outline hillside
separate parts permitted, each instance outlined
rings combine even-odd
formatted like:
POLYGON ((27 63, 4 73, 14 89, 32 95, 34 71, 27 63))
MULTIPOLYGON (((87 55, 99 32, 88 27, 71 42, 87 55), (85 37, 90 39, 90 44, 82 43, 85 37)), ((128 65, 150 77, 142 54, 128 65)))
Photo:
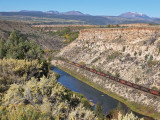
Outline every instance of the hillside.
MULTIPOLYGON (((90 68, 95 69, 99 71, 103 71, 104 73, 112 75, 139 85, 159 91, 160 89, 160 80, 159 82, 160 76, 160 28, 152 27, 131 27, 129 28, 125 28, 95 29, 91 29, 81 30, 78 38, 69 45, 62 49, 57 56, 58 57, 84 65, 90 68)), ((153 108, 154 111, 160 112, 160 107, 158 104, 160 100, 159 98, 140 91, 117 83, 110 80, 110 79, 99 77, 95 74, 86 71, 65 63, 60 65, 61 66, 84 77, 88 81, 97 85, 101 88, 105 89, 106 91, 110 91, 117 95, 125 99, 125 101, 129 101, 133 104, 134 108, 140 109, 138 105, 144 105, 153 108), (134 103, 138 104, 137 107, 134 106, 134 103)), ((144 114, 150 114, 149 112, 144 114)))
MULTIPOLYGON (((62 85, 57 80, 60 76, 56 73, 51 70, 51 66, 49 59, 45 59, 45 53, 40 46, 32 42, 27 40, 16 31, 12 31, 7 40, 0 39, 0 119, 7 120, 51 120, 100 120, 105 119, 106 115, 103 113, 103 109, 100 103, 96 105, 94 112, 92 108, 93 103, 89 102, 86 97, 79 93, 74 92, 62 85)), ((112 113, 113 119, 117 119, 120 117, 121 119, 128 118, 133 118, 139 120, 141 119, 132 113, 128 113, 125 115, 124 113, 120 113, 121 109, 117 107, 112 113)))
POLYGON ((0 119, 7 120, 52 120, 59 119, 63 120, 80 119, 88 119, 97 120, 97 118, 92 110, 88 100, 82 95, 78 93, 73 92, 57 82, 59 75, 50 70, 50 62, 44 58, 44 51, 37 45, 19 36, 19 35, 15 30, 9 36, 8 40, 4 41, 5 40, 0 40, 0 114, 0 119))
POLYGON ((63 47, 64 46, 63 42, 66 40, 58 36, 54 36, 47 34, 44 33, 37 29, 32 27, 32 26, 22 22, 3 21, 0 21, 0 38, 2 38, 6 40, 10 34, 13 30, 20 31, 21 36, 22 36, 27 39, 29 40, 33 40, 34 41, 38 44, 42 46, 43 49, 59 49, 63 47))
POLYGON ((159 55, 160 49, 160 29, 158 28, 129 28, 121 29, 123 28, 118 29, 114 28, 116 29, 97 29, 81 30, 78 39, 68 46, 61 51, 59 55, 68 59, 72 61, 80 62, 84 62, 86 65, 93 66, 106 72, 109 71, 113 76, 116 72, 120 73, 120 77, 126 80, 151 88, 155 88, 160 89, 160 85, 159 81, 160 77, 159 75, 160 53, 159 55))

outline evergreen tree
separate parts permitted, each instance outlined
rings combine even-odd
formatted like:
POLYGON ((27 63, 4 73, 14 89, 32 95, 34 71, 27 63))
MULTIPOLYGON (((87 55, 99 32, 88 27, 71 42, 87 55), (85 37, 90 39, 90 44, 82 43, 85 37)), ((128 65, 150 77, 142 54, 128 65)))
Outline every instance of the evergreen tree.
POLYGON ((28 41, 24 39, 21 37, 20 36, 18 32, 14 31, 13 31, 10 35, 7 41, 5 42, 2 40, 0 40, 0 58, 6 58, 23 59, 38 59, 42 58, 43 52, 43 50, 39 47, 41 46, 36 45, 35 42, 31 41, 28 41))
POLYGON ((0 59, 1 59, 5 56, 6 52, 5 43, 3 39, 0 39, 0 59))
POLYGON ((104 120, 104 114, 103 107, 102 107, 100 102, 98 102, 96 106, 94 111, 96 116, 97 116, 99 120, 104 120))

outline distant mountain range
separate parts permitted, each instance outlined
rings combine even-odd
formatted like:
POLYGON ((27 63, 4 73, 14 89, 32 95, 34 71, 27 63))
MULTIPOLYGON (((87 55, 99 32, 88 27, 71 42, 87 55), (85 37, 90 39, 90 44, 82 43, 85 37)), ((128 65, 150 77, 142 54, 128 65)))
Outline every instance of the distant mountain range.
MULTIPOLYGON (((95 16, 87 14, 81 13, 83 12, 75 11, 62 12, 54 11, 47 11, 45 12, 41 11, 37 11, 21 10, 23 11, 11 12, 0 12, 0 20, 6 20, 9 18, 11 21, 13 17, 15 21, 16 20, 22 20, 33 21, 33 19, 32 17, 40 19, 44 18, 51 19, 59 19, 63 20, 63 22, 50 22, 51 23, 42 22, 43 25, 44 24, 68 24, 70 23, 65 23, 64 21, 69 20, 74 21, 76 21, 76 23, 72 22, 70 24, 88 24, 98 25, 115 24, 121 24, 138 23, 147 23, 156 24, 160 24, 160 18, 153 18, 141 13, 131 12, 127 12, 122 14, 118 16, 95 16), (29 18, 30 17, 32 18, 29 18)), ((37 23, 40 24, 42 24, 41 23, 37 23)))
POLYGON ((26 14, 26 12, 30 13, 28 12, 33 13, 43 13, 57 15, 74 15, 85 16, 89 14, 85 14, 83 13, 78 11, 74 11, 62 12, 55 11, 51 10, 46 12, 38 11, 32 11, 24 10, 20 10, 22 11, 18 11, 22 13, 25 12, 26 14))
POLYGON ((118 16, 128 18, 141 19, 152 19, 150 17, 144 14, 135 12, 126 12, 128 13, 124 13, 118 16))

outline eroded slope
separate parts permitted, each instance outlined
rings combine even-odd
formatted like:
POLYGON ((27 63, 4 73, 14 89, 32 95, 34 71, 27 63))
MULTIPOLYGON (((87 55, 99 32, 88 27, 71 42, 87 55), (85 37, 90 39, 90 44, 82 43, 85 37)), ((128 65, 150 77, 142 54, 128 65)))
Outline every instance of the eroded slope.
POLYGON ((59 49, 65 46, 64 45, 63 43, 65 40, 58 36, 52 36, 48 34, 46 34, 40 31, 35 28, 32 27, 32 26, 22 22, 18 22, 6 21, 0 21, 0 39, 3 38, 3 39, 7 39, 10 34, 13 30, 20 31, 21 35, 22 33, 23 39, 25 36, 28 40, 32 40, 34 41, 38 44, 42 46, 43 49, 59 49))
POLYGON ((78 39, 73 42, 68 46, 61 50, 58 56, 66 58, 72 61, 79 62, 96 69, 101 70, 107 73, 110 73, 114 75, 119 74, 120 78, 130 81, 134 83, 154 89, 160 89, 160 33, 160 28, 144 27, 142 28, 130 28, 108 29, 93 29, 81 30, 78 39))

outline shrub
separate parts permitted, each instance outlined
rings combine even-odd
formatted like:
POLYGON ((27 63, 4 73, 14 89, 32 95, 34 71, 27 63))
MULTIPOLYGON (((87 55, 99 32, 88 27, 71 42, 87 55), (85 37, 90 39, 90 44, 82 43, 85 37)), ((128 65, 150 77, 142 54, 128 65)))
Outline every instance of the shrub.
POLYGON ((30 105, 19 104, 17 105, 9 105, 9 107, 2 107, 1 105, 0 110, 0 118, 4 120, 40 120, 38 119, 45 120, 51 120, 53 119, 51 115, 52 114, 49 114, 43 113, 37 110, 34 106, 30 105))
POLYGON ((139 51, 139 56, 143 55, 142 54, 142 51, 139 51))
POLYGON ((81 103, 79 106, 74 109, 72 109, 72 110, 69 114, 69 120, 101 120, 99 119, 96 117, 95 118, 95 114, 91 111, 86 110, 81 103))
POLYGON ((66 39, 65 43, 69 43, 73 41, 77 38, 78 38, 79 32, 77 31, 73 31, 69 28, 65 28, 64 30, 58 31, 53 33, 53 35, 57 35, 62 37, 62 38, 66 39))
POLYGON ((153 60, 153 56, 151 54, 149 60, 150 61, 152 61, 153 60))
POLYGON ((155 60, 151 60, 153 61, 148 61, 148 66, 150 67, 155 66, 160 63, 158 62, 160 61, 155 60))
POLYGON ((121 51, 125 52, 126 47, 124 46, 123 45, 123 50, 121 51))
POLYGON ((96 106, 94 111, 96 116, 97 116, 99 120, 104 120, 104 112, 100 102, 98 102, 96 106))
POLYGON ((148 55, 145 55, 145 60, 149 59, 148 58, 148 55))
POLYGON ((140 79, 136 77, 135 79, 135 83, 137 83, 141 80, 140 79))
POLYGON ((10 85, 14 83, 25 84, 25 82, 29 80, 33 77, 36 77, 38 79, 44 75, 44 76, 48 76, 49 71, 48 68, 48 64, 43 62, 40 64, 38 60, 34 60, 30 61, 26 60, 22 60, 6 59, 0 59, 0 92, 3 92, 7 90, 10 86, 10 85))
POLYGON ((118 120, 145 120, 143 118, 139 118, 136 116, 131 112, 132 113, 127 113, 126 115, 122 115, 119 111, 118 116, 118 120))
POLYGON ((14 83, 23 83, 28 80, 32 77, 36 77, 39 78, 45 74, 47 74, 46 71, 45 66, 42 62, 41 65, 38 60, 29 61, 27 60, 22 60, 6 59, 0 59, 0 83, 6 85, 8 85, 14 83))
POLYGON ((108 75, 112 75, 111 74, 108 70, 107 73, 108 75))
POLYGON ((120 74, 117 70, 115 73, 115 77, 119 78, 120 76, 120 74))
POLYGON ((147 69, 146 73, 149 73, 150 69, 147 69))
POLYGON ((118 101, 117 108, 116 109, 120 111, 121 109, 122 111, 123 107, 121 103, 119 102, 118 101))
POLYGON ((91 68, 94 69, 95 69, 95 66, 93 64, 91 68))
POLYGON ((136 50, 134 53, 134 56, 138 55, 137 54, 136 50))
POLYGON ((79 64, 84 66, 86 63, 84 61, 80 61, 79 64))
POLYGON ((145 67, 145 65, 142 65, 142 69, 146 68, 145 67))
MULTIPOLYGON (((22 85, 18 84, 12 84, 11 86, 4 96, 3 103, 3 105, 7 106, 14 105, 26 104, 27 105, 22 108, 26 110, 26 111, 23 111, 22 109, 24 116, 25 114, 27 110, 27 106, 37 106, 34 108, 39 110, 35 112, 34 109, 32 112, 38 117, 34 119, 36 119, 40 118, 38 116, 42 117, 42 118, 46 119, 46 115, 48 119, 52 117, 55 119, 68 119, 73 117, 75 119, 90 119, 95 120, 95 114, 91 111, 91 107, 88 102, 86 98, 82 95, 71 91, 66 88, 59 83, 57 83, 56 77, 54 73, 48 78, 44 77, 43 77, 39 80, 35 78, 33 78, 29 81, 25 82, 27 83, 22 85)), ((2 112, 0 112, 1 116, 8 116, 9 113, 6 114, 2 112)), ((27 118, 33 114, 28 114, 27 118)), ((15 113, 15 111, 13 112, 15 115, 19 112, 15 113)))
POLYGON ((107 59, 110 60, 114 59, 120 55, 123 54, 118 51, 116 51, 112 53, 113 54, 108 55, 107 59))
POLYGON ((158 91, 158 89, 155 85, 153 88, 152 86, 152 89, 158 91))

